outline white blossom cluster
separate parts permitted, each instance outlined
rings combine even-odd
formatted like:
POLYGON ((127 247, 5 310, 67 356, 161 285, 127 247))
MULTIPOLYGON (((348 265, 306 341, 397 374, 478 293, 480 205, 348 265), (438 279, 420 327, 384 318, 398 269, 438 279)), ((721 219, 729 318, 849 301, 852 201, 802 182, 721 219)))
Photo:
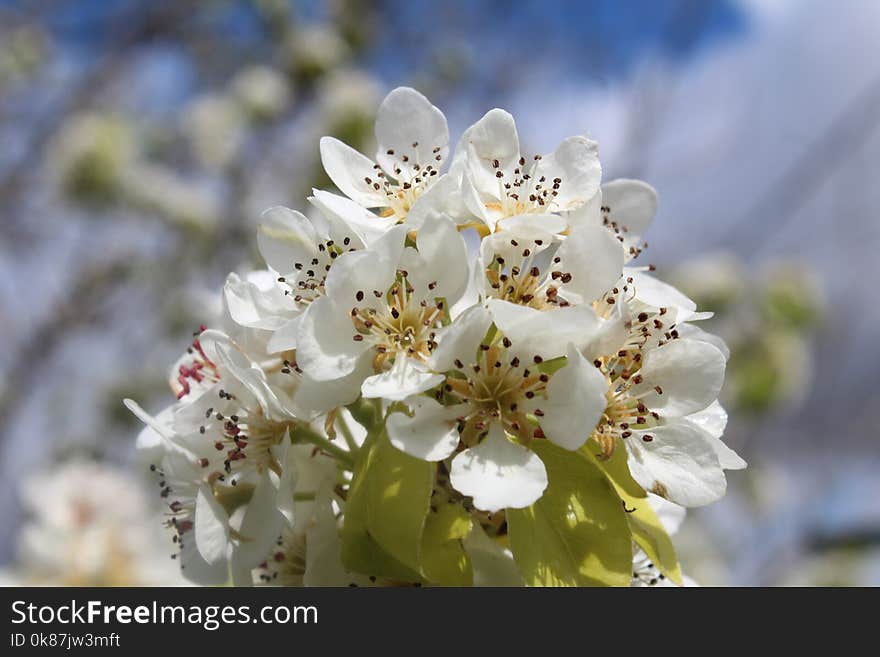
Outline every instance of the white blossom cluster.
MULTIPOLYGON (((583 137, 569 137, 548 155, 523 153, 511 114, 494 108, 464 132, 453 150, 444 114, 413 88, 397 88, 383 100, 376 118, 377 153, 371 159, 330 136, 320 140, 322 165, 341 194, 315 189, 305 213, 277 206, 263 213, 256 240, 268 268, 244 277, 231 273, 224 288, 224 317, 211 329, 202 328, 170 374, 177 401, 153 418, 128 399, 125 403, 148 425, 138 440, 155 469, 184 574, 200 583, 371 584, 442 582, 429 541, 441 503, 457 509, 443 536, 468 559, 468 582, 478 584, 532 583, 520 541, 507 538, 508 522, 517 510, 548 509, 567 481, 567 459, 605 472, 606 464, 619 463, 640 500, 656 496, 682 506, 706 505, 725 494, 725 470, 746 466, 721 440, 727 417, 718 402, 728 354, 724 343, 695 324, 708 316, 684 295, 635 264, 657 205, 655 190, 639 180, 615 180, 602 185, 597 143, 583 137), (410 484, 409 470, 430 477, 418 553, 411 561, 381 530, 364 533, 384 550, 357 550, 354 525, 394 513, 394 491, 410 484), (381 491, 369 512, 360 511, 365 489, 381 491), (396 576, 389 554, 418 576, 396 576), (358 565, 368 551, 376 572, 358 565)), ((591 510, 590 489, 580 495, 577 479, 559 522, 591 510)), ((613 513, 632 512, 623 493, 613 513)), ((634 527, 623 543, 629 551, 640 530, 634 527)))

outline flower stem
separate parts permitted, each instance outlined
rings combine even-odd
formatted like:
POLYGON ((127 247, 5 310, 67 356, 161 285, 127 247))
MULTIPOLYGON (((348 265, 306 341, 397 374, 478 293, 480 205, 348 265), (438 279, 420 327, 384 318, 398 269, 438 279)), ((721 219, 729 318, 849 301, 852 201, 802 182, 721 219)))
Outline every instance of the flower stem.
POLYGON ((353 469, 354 463, 353 457, 350 453, 319 434, 306 425, 302 424, 291 430, 291 437, 294 442, 308 443, 317 446, 334 457, 350 470, 353 469))
POLYGON ((358 449, 357 443, 348 424, 343 416, 340 413, 337 417, 337 421, 341 432, 348 446, 351 453, 356 453, 358 449))

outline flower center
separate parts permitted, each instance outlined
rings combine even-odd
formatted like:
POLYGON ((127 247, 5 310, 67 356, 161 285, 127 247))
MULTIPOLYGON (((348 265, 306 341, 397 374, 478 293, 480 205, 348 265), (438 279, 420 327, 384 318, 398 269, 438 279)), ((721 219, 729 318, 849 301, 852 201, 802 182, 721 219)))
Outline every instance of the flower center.
POLYGON ((490 296, 518 304, 542 310, 570 305, 568 301, 558 296, 558 285, 568 283, 573 279, 572 274, 557 268, 561 261, 560 257, 554 257, 549 265, 541 266, 535 257, 540 253, 544 243, 542 239, 528 241, 524 240, 510 239, 509 245, 514 249, 505 257, 496 255, 485 271, 491 289, 490 296))
MULTIPOLYGON (((443 299, 428 300, 436 286, 435 282, 428 283, 427 290, 418 291, 410 284, 407 271, 399 270, 396 281, 384 295, 381 291, 371 291, 372 296, 385 301, 377 306, 370 305, 354 306, 351 310, 351 318, 355 331, 353 338, 356 342, 369 341, 375 349, 374 370, 378 373, 389 369, 398 354, 424 362, 436 346, 436 330, 441 326, 447 314, 443 299)), ((367 294, 359 290, 356 294, 356 301, 360 303, 365 300, 367 294)))
POLYGON ((304 576, 306 568, 306 552, 307 548, 305 532, 301 531, 286 530, 277 541, 268 559, 258 566, 258 577, 262 583, 283 586, 303 586, 304 576))
POLYGON ((307 261, 298 261, 293 264, 293 270, 297 273, 292 277, 281 276, 276 280, 283 286, 285 295, 293 297, 294 302, 298 305, 306 305, 324 294, 326 278, 334 260, 344 253, 357 250, 351 244, 353 239, 349 236, 345 236, 340 242, 329 239, 319 243, 314 257, 307 261))
POLYGON ((468 446, 475 445, 487 430, 491 422, 500 422, 507 432, 527 442, 532 438, 543 438, 544 434, 538 425, 543 414, 541 409, 533 407, 531 400, 544 392, 551 375, 537 370, 542 361, 539 356, 534 356, 533 362, 526 366, 520 358, 509 351, 511 343, 505 336, 500 344, 481 344, 477 361, 467 366, 460 360, 455 361, 456 370, 448 373, 441 395, 451 402, 466 404, 466 409, 458 419, 462 440, 468 446))
MULTIPOLYGON (((235 486, 242 475, 249 471, 255 471, 261 474, 270 470, 281 476, 282 468, 270 449, 281 442, 288 424, 267 419, 259 408, 255 413, 244 410, 227 416, 209 407, 205 414, 206 423, 199 427, 200 433, 214 440, 214 449, 226 452, 223 464, 225 474, 219 473, 218 480, 225 481, 228 474, 230 485, 235 486)), ((234 400, 234 396, 222 390, 219 393, 221 399, 234 400)))
POLYGON ((400 222, 404 219, 415 202, 437 179, 442 158, 440 145, 432 149, 433 162, 421 163, 418 151, 419 142, 413 142, 412 151, 399 153, 392 149, 386 150, 386 155, 396 158, 391 171, 385 172, 378 163, 373 167, 376 172, 374 177, 366 176, 363 180, 375 190, 383 192, 387 200, 387 207, 380 215, 384 217, 395 216, 400 222))
POLYGON ((524 214, 549 213, 559 208, 556 200, 563 181, 559 176, 550 181, 543 175, 537 175, 536 170, 541 159, 541 155, 535 155, 528 167, 526 158, 520 157, 512 171, 505 170, 498 159, 492 161, 492 165, 498 185, 498 202, 485 204, 487 208, 500 213, 502 217, 510 217, 524 214))
MULTIPOLYGON (((667 327, 662 319, 667 313, 667 308, 661 308, 655 313, 641 312, 628 324, 629 334, 625 342, 615 354, 597 359, 593 363, 605 376, 608 383, 607 406, 593 436, 603 449, 604 456, 610 457, 614 450, 616 438, 628 439, 633 435, 632 429, 644 430, 656 426, 660 418, 659 414, 649 409, 642 399, 651 393, 664 394, 659 385, 637 394, 632 388, 645 382, 641 373, 643 347, 659 333, 661 345, 679 337, 673 323, 667 327)), ((648 434, 642 434, 641 439, 650 443, 654 438, 648 434)), ((621 292, 615 288, 609 295, 621 292)))

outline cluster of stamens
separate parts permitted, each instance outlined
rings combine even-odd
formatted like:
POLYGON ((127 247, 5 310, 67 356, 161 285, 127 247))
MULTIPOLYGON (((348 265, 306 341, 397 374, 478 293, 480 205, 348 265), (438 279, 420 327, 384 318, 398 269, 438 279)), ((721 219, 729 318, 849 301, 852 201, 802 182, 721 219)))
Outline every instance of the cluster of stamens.
POLYGON ((387 149, 386 155, 398 158, 393 167, 393 178, 385 172, 379 164, 374 164, 375 176, 365 176, 364 181, 376 191, 382 191, 387 199, 387 207, 382 216, 393 216, 401 220, 405 218, 412 206, 419 197, 436 179, 443 159, 440 146, 435 146, 432 150, 433 162, 425 163, 421 162, 418 153, 419 142, 413 142, 411 154, 397 152, 393 149, 387 149))
MULTIPOLYGON (((205 423, 199 427, 199 432, 213 441, 213 448, 220 452, 225 452, 223 471, 215 474, 218 481, 225 482, 228 476, 230 485, 235 486, 244 471, 254 470, 259 473, 271 470, 280 476, 283 472, 281 466, 271 451, 271 447, 279 444, 284 434, 285 424, 269 420, 260 413, 241 410, 236 414, 225 415, 212 407, 205 411, 205 423)), ((221 400, 235 400, 234 396, 220 389, 219 394, 221 400)), ((207 464, 207 458, 202 461, 207 464)))
MULTIPOLYGON (((150 470, 158 475, 158 484, 160 492, 160 497, 164 500, 169 500, 165 514, 164 526, 173 531, 172 541, 178 551, 171 554, 171 559, 177 559, 184 546, 184 541, 188 540, 187 535, 194 527, 195 499, 182 496, 175 498, 173 489, 169 483, 165 474, 157 465, 151 465, 150 470)), ((185 567, 181 561, 181 570, 185 567)))
POLYGON ((207 326, 201 325, 198 331, 193 333, 194 338, 191 344, 187 349, 187 353, 189 362, 181 362, 178 367, 176 379, 171 384, 178 400, 182 399, 192 391, 193 384, 214 383, 219 380, 218 368, 205 353, 200 343, 199 335, 206 330, 207 326))
MULTIPOLYGON (((666 308, 661 308, 655 313, 641 312, 627 324, 628 339, 615 354, 594 360, 594 364, 605 376, 608 383, 607 406, 593 436, 602 448, 604 457, 610 457, 613 453, 617 438, 626 440, 633 436, 633 430, 645 430, 657 425, 660 415, 646 406, 642 398, 655 393, 662 396, 662 387, 658 385, 636 394, 633 388, 644 383, 644 378, 641 372, 644 348, 653 338, 659 336, 659 345, 680 337, 673 323, 666 327, 663 317, 669 312, 666 308)), ((645 442, 653 442, 653 436, 643 432, 640 439, 645 442)), ((615 288, 614 294, 621 292, 615 288)))
POLYGON ((306 534, 302 531, 286 530, 277 540, 267 560, 258 566, 258 572, 257 576, 263 584, 273 584, 281 586, 303 586, 304 576, 306 568, 306 534))
MULTIPOLYGON (((627 235, 629 231, 628 227, 616 221, 611 218, 611 206, 603 205, 601 209, 603 225, 613 232, 618 241, 625 245, 627 235)), ((647 240, 640 243, 630 243, 627 248, 627 256, 628 260, 632 260, 639 256, 648 246, 647 240)))
POLYGON ((517 304, 544 310, 556 307, 566 307, 570 303, 559 296, 559 285, 569 283, 572 279, 572 274, 557 268, 561 261, 559 256, 554 257, 548 271, 543 271, 535 261, 535 257, 544 243, 542 239, 536 239, 524 244, 523 240, 511 239, 509 244, 516 249, 522 246, 522 250, 515 256, 516 262, 508 262, 506 258, 496 255, 485 271, 493 296, 517 304))
POLYGON ((477 361, 467 365, 460 360, 455 361, 456 369, 447 374, 446 381, 437 393, 438 400, 450 403, 462 403, 466 409, 457 419, 463 446, 474 446, 493 422, 500 422, 507 432, 526 442, 534 438, 545 438, 538 422, 544 413, 540 408, 526 409, 524 403, 544 394, 551 375, 539 370, 543 359, 536 354, 528 364, 510 352, 511 341, 505 336, 500 343, 481 344, 477 361))
POLYGON ((633 572, 633 585, 656 586, 666 579, 665 575, 650 561, 645 561, 644 563, 640 563, 635 566, 633 572))
POLYGON ((556 199, 563 181, 558 176, 549 182, 544 174, 535 178, 535 171, 541 159, 541 155, 535 155, 529 166, 525 157, 520 157, 512 172, 503 170, 498 159, 493 160, 492 164, 499 187, 498 197, 500 202, 496 208, 493 203, 489 205, 490 209, 497 209, 506 217, 524 214, 547 213, 556 209, 556 199))
POLYGON ((368 341, 373 344, 375 351, 373 366, 377 373, 389 368, 396 355, 400 354, 422 361, 426 360, 436 345, 436 331, 447 317, 446 306, 442 299, 432 299, 431 294, 437 286, 435 282, 428 283, 426 294, 416 296, 405 270, 399 270, 395 282, 387 292, 375 290, 369 292, 357 291, 354 298, 357 303, 363 303, 369 293, 378 299, 384 299, 386 303, 380 303, 378 308, 370 305, 357 305, 352 307, 350 314, 355 331, 352 339, 357 342, 368 341))
POLYGON ((294 301, 298 304, 307 305, 324 293, 325 282, 334 260, 344 253, 357 250, 351 244, 353 238, 346 236, 340 242, 330 239, 318 243, 316 253, 312 259, 307 262, 296 261, 292 269, 297 273, 292 277, 281 276, 276 280, 287 288, 283 291, 286 296, 292 296, 294 301))

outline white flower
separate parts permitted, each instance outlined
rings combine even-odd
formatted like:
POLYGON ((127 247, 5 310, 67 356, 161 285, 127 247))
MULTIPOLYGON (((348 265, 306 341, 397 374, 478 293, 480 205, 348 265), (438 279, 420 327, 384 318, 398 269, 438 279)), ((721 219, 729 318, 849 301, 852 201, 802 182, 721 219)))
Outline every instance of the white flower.
POLYGON ((272 383, 264 370, 252 361, 226 336, 215 331, 203 331, 199 337, 199 355, 212 365, 216 381, 196 397, 182 401, 154 419, 129 399, 125 404, 150 427, 143 432, 139 443, 147 452, 161 476, 162 497, 169 498, 170 526, 175 530, 185 575, 191 579, 225 581, 229 573, 255 567, 280 530, 282 517, 291 513, 287 500, 294 484, 295 468, 288 467, 289 431, 298 422, 288 390, 277 382, 272 383))
POLYGON ((407 400, 413 414, 393 413, 387 420, 389 438, 396 447, 416 457, 432 460, 446 460, 462 444, 465 448, 451 461, 451 483, 460 493, 473 497, 475 507, 488 511, 526 507, 540 497, 548 482, 543 462, 526 446, 533 439, 548 439, 568 450, 578 449, 586 441, 605 408, 606 381, 568 339, 580 324, 588 330, 597 321, 589 308, 581 307, 586 313, 563 315, 563 310, 546 313, 527 310, 530 321, 558 314, 557 321, 543 325, 539 339, 529 339, 530 330, 522 330, 522 341, 509 337, 524 327, 518 316, 504 311, 523 308, 499 301, 492 312, 483 306, 473 306, 445 330, 430 361, 432 369, 446 373, 436 401, 426 397, 407 400))
POLYGON ((77 459, 30 474, 25 480, 21 495, 28 518, 21 531, 18 548, 19 556, 15 568, 22 580, 20 585, 126 586, 183 583, 175 571, 161 542, 161 532, 143 489, 123 471, 106 464, 82 459, 77 459))
POLYGON ((429 371, 426 362, 434 348, 436 333, 448 318, 449 308, 465 290, 468 274, 465 245, 454 224, 446 218, 438 217, 420 229, 415 248, 405 246, 406 228, 401 225, 389 231, 368 249, 339 256, 326 279, 324 296, 311 304, 302 319, 297 354, 298 366, 319 382, 351 378, 361 384, 364 396, 400 399, 437 385, 443 378, 429 371))
POLYGON ((625 248, 627 261, 637 258, 648 245, 641 239, 653 220, 657 207, 657 194, 653 187, 642 181, 630 179, 617 179, 602 185, 599 193, 588 202, 569 214, 568 221, 573 226, 583 225, 602 226, 609 230, 625 248))
POLYGON ((449 135, 446 120, 442 112, 431 104, 422 94, 408 87, 399 87, 390 92, 379 107, 375 127, 378 150, 374 161, 333 137, 323 137, 320 144, 322 163, 328 175, 340 191, 365 208, 376 209, 381 216, 389 216, 402 221, 418 200, 440 177, 440 170, 448 153, 449 135))
POLYGON ((715 501, 725 493, 726 482, 723 470, 744 467, 744 463, 719 440, 720 432, 708 428, 720 424, 719 414, 723 412, 716 402, 724 377, 726 356, 718 347, 701 339, 683 337, 671 319, 676 313, 663 306, 655 310, 635 303, 636 315, 626 302, 631 291, 630 282, 622 286, 612 300, 621 299, 612 304, 623 313, 625 330, 623 339, 609 355, 595 355, 594 363, 608 380, 608 406, 594 436, 608 454, 621 440, 627 450, 630 469, 635 480, 647 490, 684 506, 699 506, 715 501), (699 421, 690 421, 695 414, 699 421))
POLYGON ((600 297, 618 281, 623 270, 623 252, 618 242, 604 229, 592 226, 582 226, 575 229, 561 243, 553 235, 566 229, 564 218, 554 215, 525 215, 507 220, 504 231, 487 236, 481 241, 479 269, 484 276, 480 276, 482 296, 499 299, 543 310, 583 303, 589 304, 600 297))
POLYGON ((466 163, 462 186, 463 200, 469 211, 493 232, 503 226, 502 220, 524 214, 545 214, 576 210, 595 196, 599 189, 601 173, 596 143, 584 137, 571 137, 564 140, 552 154, 527 157, 522 154, 513 116, 501 109, 493 109, 464 133, 457 148, 456 161, 460 158, 466 163))
POLYGON ((289 83, 279 71, 267 66, 251 66, 237 73, 230 84, 230 90, 246 112, 250 116, 257 120, 271 119, 283 113, 290 104, 292 97, 292 90, 289 83))

